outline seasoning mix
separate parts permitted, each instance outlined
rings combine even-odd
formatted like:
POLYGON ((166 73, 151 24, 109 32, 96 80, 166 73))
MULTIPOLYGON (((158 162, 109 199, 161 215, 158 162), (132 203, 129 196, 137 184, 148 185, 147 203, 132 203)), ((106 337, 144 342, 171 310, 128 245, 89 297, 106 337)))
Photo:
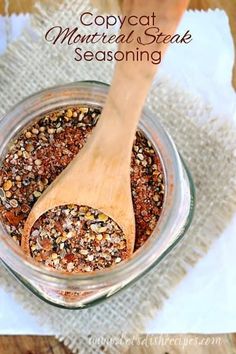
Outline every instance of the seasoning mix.
POLYGON ((126 258, 126 240, 123 232, 117 224, 103 213, 87 207, 80 207, 76 205, 67 205, 52 209, 39 218, 34 225, 30 237, 30 248, 32 256, 37 260, 60 271, 65 271, 69 272, 76 271, 89 272, 106 268, 119 263, 126 258))
MULTIPOLYGON (((33 124, 20 132, 10 146, 1 164, 0 171, 0 212, 1 218, 10 236, 20 245, 25 222, 34 204, 44 191, 72 160, 85 144, 87 139, 98 120, 101 113, 100 109, 92 107, 70 107, 51 112, 35 120, 33 124)), ((67 205, 50 210, 37 220, 31 232, 30 239, 30 246, 31 256, 37 261, 57 270, 71 272, 79 271, 89 272, 106 268, 119 263, 125 258, 126 248, 126 241, 122 231, 116 223, 98 210, 94 210, 86 206, 67 205)), ((165 191, 163 177, 163 172, 159 156, 151 144, 141 131, 137 131, 134 143, 131 164, 131 185, 136 224, 136 231, 135 250, 141 247, 152 233, 159 219, 162 210, 165 191)))

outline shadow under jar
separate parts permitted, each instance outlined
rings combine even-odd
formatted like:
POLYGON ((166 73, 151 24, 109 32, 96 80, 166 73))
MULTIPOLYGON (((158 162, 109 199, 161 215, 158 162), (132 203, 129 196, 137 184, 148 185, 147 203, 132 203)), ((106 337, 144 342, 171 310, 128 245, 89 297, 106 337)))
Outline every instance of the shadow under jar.
MULTIPOLYGON (((183 163, 171 138, 161 125, 156 117, 144 108, 138 128, 151 144, 160 161, 162 167, 164 184, 164 197, 161 214, 152 233, 142 245, 136 243, 136 250, 131 258, 118 264, 113 267, 89 273, 61 273, 49 268, 25 255, 18 243, 11 238, 2 217, 0 223, 0 256, 5 267, 22 283, 37 296, 47 302, 56 306, 72 309, 85 308, 108 298, 142 276, 159 263, 173 248, 181 239, 190 225, 192 219, 194 206, 194 187, 190 174, 183 163)), ((26 99, 13 108, 0 122, 0 150, 1 166, 6 156, 10 145, 24 129, 31 125, 41 117, 52 112, 65 109, 69 107, 90 107, 100 110, 104 106, 109 88, 105 83, 91 82, 79 82, 42 91, 26 99)))

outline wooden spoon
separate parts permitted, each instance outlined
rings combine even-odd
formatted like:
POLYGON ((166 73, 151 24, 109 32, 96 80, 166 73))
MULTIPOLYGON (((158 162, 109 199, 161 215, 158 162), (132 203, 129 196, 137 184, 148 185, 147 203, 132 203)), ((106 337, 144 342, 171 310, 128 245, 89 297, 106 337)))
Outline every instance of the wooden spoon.
MULTIPOLYGON (((127 243, 127 258, 133 253, 135 237, 135 222, 131 192, 130 177, 130 168, 132 147, 138 123, 147 94, 157 70, 157 66, 148 61, 143 60, 138 62, 122 61, 116 65, 114 77, 108 98, 98 123, 87 143, 82 150, 67 167, 46 190, 38 200, 32 209, 25 224, 22 240, 22 248, 26 253, 30 254, 29 238, 31 229, 37 219, 47 211, 56 207, 71 204, 91 207, 99 210, 114 220, 123 230, 127 243)), ((181 17, 188 4, 188 0, 123 0, 122 13, 128 16, 133 14, 137 16, 152 15, 153 11, 157 11, 158 21, 158 26, 165 34, 174 34, 181 17)), ((150 53, 154 51, 165 51, 167 45, 157 43, 139 48, 150 53)), ((120 45, 119 50, 126 52, 132 50, 136 52, 137 44, 135 40, 130 44, 124 43, 120 45)), ((140 25, 135 28, 135 37, 139 36, 143 38, 144 27, 140 25)), ((133 28, 126 24, 121 32, 128 35, 133 28)))

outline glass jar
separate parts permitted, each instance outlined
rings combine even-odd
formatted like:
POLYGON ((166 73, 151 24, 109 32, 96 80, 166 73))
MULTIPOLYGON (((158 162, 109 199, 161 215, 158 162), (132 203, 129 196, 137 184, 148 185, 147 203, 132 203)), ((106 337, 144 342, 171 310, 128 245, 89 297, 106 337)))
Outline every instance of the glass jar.
MULTIPOLYGON (((191 223, 194 204, 194 186, 189 172, 181 159, 171 138, 161 125, 156 117, 145 108, 143 112, 139 127, 151 142, 159 155, 163 166, 166 191, 162 214, 153 233, 141 248, 134 253, 132 257, 113 268, 91 274, 61 274, 51 270, 42 265, 38 264, 24 254, 22 250, 8 234, 3 224, 0 222, 0 256, 4 265, 31 291, 45 301, 59 307, 74 309, 87 307, 109 297, 143 275, 159 263, 172 249, 180 240, 191 223)), ((26 126, 31 123, 42 114, 68 106, 79 105, 88 105, 103 108, 110 86, 97 82, 79 82, 63 86, 48 89, 27 98, 11 110, 0 122, 0 159, 5 156, 10 141, 26 126)))

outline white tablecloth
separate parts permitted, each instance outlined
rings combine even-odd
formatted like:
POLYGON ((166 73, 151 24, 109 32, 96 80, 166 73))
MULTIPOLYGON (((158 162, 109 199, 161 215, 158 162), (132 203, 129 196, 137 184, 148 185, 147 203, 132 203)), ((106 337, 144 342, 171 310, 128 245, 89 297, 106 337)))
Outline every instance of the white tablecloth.
MULTIPOLYGON (((172 293, 170 299, 166 301, 162 310, 157 313, 156 318, 151 321, 147 322, 146 333, 153 333, 224 333, 236 331, 236 263, 235 259, 236 241, 236 215, 231 223, 207 254, 194 268, 189 270, 187 275, 172 293)), ((233 44, 228 25, 228 20, 224 12, 220 11, 195 13, 187 12, 181 24, 180 31, 190 29, 194 39, 190 45, 192 49, 191 56, 186 57, 184 48, 179 46, 173 46, 166 57, 159 74, 159 79, 169 74, 172 79, 180 84, 183 88, 201 96, 203 100, 214 108, 215 113, 225 119, 236 119, 236 96, 231 84, 231 75, 234 58, 233 44)), ((32 316, 15 301, 12 295, 5 292, 0 285, 0 334, 50 334, 37 324, 37 320, 32 316)), ((12 20, 14 27, 14 39, 16 38, 22 25, 28 22, 28 17, 19 18, 15 16, 12 20)), ((6 44, 4 30, 4 19, 0 17, 0 53, 4 52, 6 44)))

